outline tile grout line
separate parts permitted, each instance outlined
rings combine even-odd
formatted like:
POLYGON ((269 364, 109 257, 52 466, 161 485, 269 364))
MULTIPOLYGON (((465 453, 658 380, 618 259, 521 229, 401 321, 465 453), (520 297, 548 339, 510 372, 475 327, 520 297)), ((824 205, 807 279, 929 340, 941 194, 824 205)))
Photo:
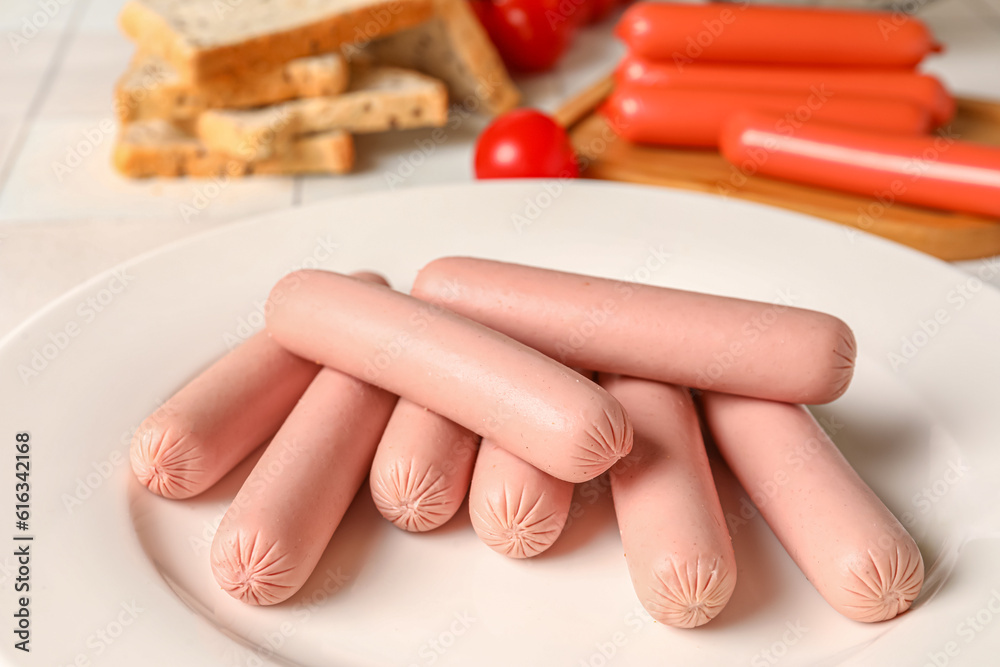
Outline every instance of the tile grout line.
POLYGON ((21 123, 5 160, 0 166, 0 193, 3 192, 12 174, 14 165, 20 157, 33 123, 33 119, 37 118, 65 58, 71 44, 75 40, 83 16, 92 0, 84 0, 73 5, 69 20, 42 76, 42 80, 28 108, 21 119, 21 123))

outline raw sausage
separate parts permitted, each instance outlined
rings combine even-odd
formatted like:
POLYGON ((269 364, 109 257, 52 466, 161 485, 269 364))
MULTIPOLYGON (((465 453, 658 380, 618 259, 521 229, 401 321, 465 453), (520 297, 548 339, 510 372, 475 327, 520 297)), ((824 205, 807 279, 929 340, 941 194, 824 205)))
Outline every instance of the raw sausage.
POLYGON ((707 457, 694 404, 687 389, 652 381, 601 373, 598 382, 622 403, 634 424, 634 451, 610 470, 611 488, 625 555, 633 585, 641 603, 655 620, 674 627, 689 628, 706 624, 724 608, 735 588, 737 572, 733 548, 707 457))
POLYGON ((801 406, 707 392, 702 397, 707 424, 718 449, 793 560, 830 605, 842 614, 857 621, 874 622, 890 619, 907 610, 920 591, 925 571, 920 551, 906 530, 858 475, 808 411, 801 406))
POLYGON ((464 499, 469 488, 478 446, 478 437, 468 430, 441 416, 406 399, 399 399, 380 442, 371 468, 370 483, 372 496, 380 514, 400 528, 412 532, 425 532, 443 525, 455 514, 464 499))
POLYGON ((131 466, 137 478, 154 493, 173 499, 189 498, 205 491, 232 469, 252 451, 274 434, 318 372, 319 366, 290 353, 272 341, 266 332, 259 332, 212 365, 179 391, 143 422, 134 434, 130 448, 131 466))
POLYGON ((897 202, 1000 218, 1000 148, 958 140, 947 136, 925 137, 904 137, 817 123, 807 124, 791 137, 775 131, 775 118, 766 114, 746 113, 732 117, 725 125, 721 141, 721 152, 737 169, 747 165, 760 174, 858 194, 879 200, 881 207, 897 202))
POLYGON ((900 13, 851 10, 738 5, 717 3, 694 5, 663 2, 640 2, 627 9, 616 27, 616 34, 627 43, 630 50, 649 59, 669 61, 681 66, 694 61, 777 63, 808 65, 851 65, 875 67, 914 67, 928 54, 941 50, 924 23, 912 16, 900 13))
MULTIPOLYGON (((395 396, 335 370, 323 367, 316 376, 262 455, 224 516, 215 535, 209 557, 216 581, 230 595, 252 605, 276 604, 292 596, 308 579, 368 472, 380 438, 396 402, 395 396)), ((386 286, 385 279, 376 274, 358 273, 357 278, 386 286)))
POLYGON ((642 377, 675 384, 793 402, 816 404, 832 401, 845 391, 854 372, 855 336, 844 322, 830 315, 780 304, 770 304, 606 279, 482 259, 452 257, 435 260, 421 270, 413 286, 413 295, 449 308, 504 333, 571 366, 642 377))
POLYGON ((294 353, 338 369, 415 402, 479 434, 552 475, 568 481, 585 481, 599 475, 631 450, 632 430, 622 407, 601 388, 548 357, 490 329, 443 308, 382 287, 325 271, 298 271, 282 279, 274 289, 282 292, 284 281, 298 280, 298 288, 274 307, 266 323, 275 340, 294 353))
POLYGON ((333 369, 325 368, 321 370, 255 466, 223 518, 213 540, 210 557, 215 580, 230 596, 253 605, 272 605, 292 596, 307 581, 368 472, 378 443, 397 397, 333 369))
POLYGON ((568 517, 574 488, 573 484, 547 474, 497 446, 488 439, 484 439, 475 465, 469 497, 469 508, 473 527, 482 541, 497 552, 513 558, 530 558, 549 548, 560 535, 568 517))
POLYGON ((634 85, 680 89, 749 90, 763 92, 795 91, 806 94, 816 91, 830 96, 887 99, 896 99, 910 103, 929 112, 935 126, 945 125, 954 117, 956 102, 938 79, 930 75, 906 69, 870 68, 804 67, 717 63, 695 64, 680 68, 672 64, 647 60, 633 54, 626 54, 616 69, 616 82, 620 85, 634 85))
POLYGON ((630 142, 644 144, 711 148, 718 146, 725 121, 736 112, 762 110, 777 116, 772 124, 776 132, 795 136, 815 122, 820 121, 896 134, 922 134, 930 130, 931 122, 929 112, 907 101, 871 98, 825 97, 822 91, 808 92, 734 90, 680 89, 633 85, 617 86, 600 108, 600 112, 609 119, 615 132, 630 142))

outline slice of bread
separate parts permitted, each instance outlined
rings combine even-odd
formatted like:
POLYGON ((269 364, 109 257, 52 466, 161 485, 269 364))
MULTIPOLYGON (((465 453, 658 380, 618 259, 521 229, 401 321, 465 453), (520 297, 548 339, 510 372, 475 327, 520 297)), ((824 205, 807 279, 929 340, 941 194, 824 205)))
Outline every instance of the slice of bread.
POLYGON ((303 137, 291 143, 283 155, 262 159, 250 152, 238 157, 208 149, 203 143, 164 120, 148 120, 134 123, 123 127, 114 150, 114 165, 120 173, 133 178, 194 176, 199 177, 225 176, 240 177, 252 174, 284 175, 308 173, 323 173, 338 174, 350 171, 354 162, 354 150, 352 136, 343 130, 303 137))
POLYGON ((431 0, 295 0, 291 2, 274 2, 270 0, 129 0, 122 10, 118 20, 122 29, 141 49, 160 56, 173 65, 185 81, 202 82, 223 74, 279 65, 292 59, 334 51, 351 42, 365 43, 428 20, 432 13, 431 0))
POLYGON ((413 71, 394 67, 358 67, 352 73, 348 92, 337 96, 295 100, 255 110, 208 110, 200 116, 196 125, 196 134, 211 150, 237 155, 253 149, 260 157, 280 154, 299 136, 340 129, 353 133, 366 133, 431 126, 439 127, 447 123, 448 103, 447 89, 440 81, 413 71))
POLYGON ((245 108, 272 104, 296 98, 338 95, 347 88, 349 77, 345 59, 338 53, 295 59, 277 67, 270 67, 241 76, 220 76, 198 85, 184 81, 172 65, 158 55, 138 53, 133 59, 127 71, 116 84, 114 106, 119 119, 124 124, 154 117, 169 120, 177 124, 192 122, 202 112, 211 108, 245 108))
POLYGON ((466 0, 434 0, 435 19, 417 26, 374 41, 363 47, 346 46, 343 51, 351 59, 360 51, 382 64, 410 67, 440 79, 448 86, 453 101, 470 110, 483 110, 491 114, 499 114, 516 106, 520 97, 497 51, 466 0))

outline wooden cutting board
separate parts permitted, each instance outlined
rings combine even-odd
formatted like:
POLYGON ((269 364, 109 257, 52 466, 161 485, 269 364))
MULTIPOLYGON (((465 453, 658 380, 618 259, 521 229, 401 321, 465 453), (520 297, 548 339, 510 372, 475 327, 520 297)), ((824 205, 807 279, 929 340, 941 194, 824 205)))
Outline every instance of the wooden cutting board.
MULTIPOLYGON (((675 149, 634 145, 615 136, 595 109, 613 88, 610 76, 570 101, 556 113, 556 118, 569 132, 577 152, 589 162, 581 175, 590 178, 666 186, 736 197, 801 212, 874 233, 946 260, 972 259, 1000 254, 1000 220, 898 204, 885 205, 874 199, 757 176, 743 176, 715 151, 675 149)), ((1000 145, 1000 103, 959 97, 952 129, 963 140, 1000 145)))

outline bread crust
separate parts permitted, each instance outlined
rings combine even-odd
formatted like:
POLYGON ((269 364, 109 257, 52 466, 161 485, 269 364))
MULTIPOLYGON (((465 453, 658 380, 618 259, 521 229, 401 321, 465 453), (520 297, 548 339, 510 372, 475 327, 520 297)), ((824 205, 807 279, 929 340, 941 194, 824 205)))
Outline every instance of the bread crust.
POLYGON ((337 96, 294 100, 265 108, 245 111, 208 110, 198 118, 194 132, 210 149, 237 155, 251 147, 262 157, 283 153, 299 136, 339 129, 354 133, 365 133, 422 127, 439 127, 446 124, 448 116, 448 95, 444 83, 410 70, 387 67, 360 68, 352 74, 352 84, 348 92, 337 96))
MULTIPOLYGON (((520 100, 520 94, 510 77, 499 54, 466 0, 434 0, 435 18, 428 22, 375 41, 357 51, 364 56, 385 64, 410 67, 441 79, 448 85, 452 101, 471 111, 483 110, 494 115, 502 113, 516 106, 520 100)), ((346 48, 345 53, 350 56, 353 50, 346 48)))
POLYGON ((185 82, 167 61, 155 55, 140 53, 133 58, 128 70, 116 83, 114 105, 119 121, 124 124, 152 118, 164 118, 183 125, 188 124, 204 111, 215 108, 247 108, 278 103, 291 99, 339 95, 349 85, 349 71, 345 59, 337 53, 297 59, 276 67, 268 67, 255 72, 247 71, 247 76, 219 76, 201 84, 185 82))
POLYGON ((351 171, 355 157, 353 140, 349 132, 337 131, 302 138, 292 143, 284 154, 261 158, 251 152, 236 156, 209 149, 196 138, 185 134, 165 121, 142 121, 123 128, 114 149, 113 160, 115 168, 123 175, 134 178, 191 176, 200 178, 221 177, 244 177, 252 174, 271 175, 288 175, 308 173, 342 174, 351 171))
POLYGON ((184 80, 200 84, 218 76, 237 76, 249 69, 278 65, 293 59, 335 51, 346 44, 383 37, 428 20, 433 14, 432 0, 373 0, 370 4, 333 14, 309 24, 224 44, 203 47, 196 45, 172 27, 168 19, 139 0, 129 0, 119 15, 119 24, 124 33, 146 51, 160 56, 172 64, 184 80))

